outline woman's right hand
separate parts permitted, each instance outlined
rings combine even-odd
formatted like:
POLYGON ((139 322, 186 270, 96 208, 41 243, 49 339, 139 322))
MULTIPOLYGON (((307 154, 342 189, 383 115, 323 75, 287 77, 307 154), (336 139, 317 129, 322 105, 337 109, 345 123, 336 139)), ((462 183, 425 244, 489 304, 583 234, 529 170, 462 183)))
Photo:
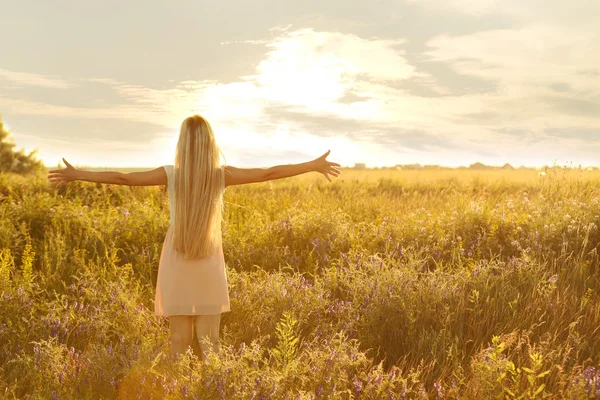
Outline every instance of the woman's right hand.
POLYGON ((311 165, 314 171, 322 173, 327 179, 331 182, 329 175, 336 177, 341 173, 340 169, 336 167, 340 167, 340 164, 332 162, 327 161, 327 157, 330 153, 329 149, 327 152, 315 160, 311 161, 311 165))
POLYGON ((52 183, 56 183, 60 186, 63 186, 72 181, 76 179, 76 175, 78 170, 75 168, 63 158, 63 162, 65 163, 66 167, 65 169, 56 170, 52 170, 48 172, 48 178, 52 183))

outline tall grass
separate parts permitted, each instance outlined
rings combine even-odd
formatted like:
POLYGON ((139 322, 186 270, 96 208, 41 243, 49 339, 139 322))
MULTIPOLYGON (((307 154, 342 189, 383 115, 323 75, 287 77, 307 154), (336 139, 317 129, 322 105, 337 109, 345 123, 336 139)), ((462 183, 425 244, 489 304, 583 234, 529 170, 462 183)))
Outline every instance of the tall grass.
POLYGON ((223 234, 232 311, 222 316, 221 350, 200 361, 198 343, 184 356, 169 358, 168 321, 152 313, 159 255, 168 226, 168 201, 164 187, 122 187, 76 182, 63 189, 50 186, 44 177, 25 178, 0 174, 0 391, 4 398, 94 399, 103 398, 291 399, 502 398, 600 398, 600 258, 600 174, 553 169, 543 178, 532 172, 345 171, 334 183, 308 176, 226 189, 223 234))

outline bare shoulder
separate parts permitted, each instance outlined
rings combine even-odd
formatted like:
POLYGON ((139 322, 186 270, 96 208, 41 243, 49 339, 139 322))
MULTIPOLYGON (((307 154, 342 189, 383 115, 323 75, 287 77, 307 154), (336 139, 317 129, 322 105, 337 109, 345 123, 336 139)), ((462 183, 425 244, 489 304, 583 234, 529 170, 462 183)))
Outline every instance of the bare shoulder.
POLYGON ((224 165, 223 168, 224 173, 225 187, 233 185, 233 183, 237 174, 237 170, 239 170, 239 169, 233 166, 229 165, 224 165))

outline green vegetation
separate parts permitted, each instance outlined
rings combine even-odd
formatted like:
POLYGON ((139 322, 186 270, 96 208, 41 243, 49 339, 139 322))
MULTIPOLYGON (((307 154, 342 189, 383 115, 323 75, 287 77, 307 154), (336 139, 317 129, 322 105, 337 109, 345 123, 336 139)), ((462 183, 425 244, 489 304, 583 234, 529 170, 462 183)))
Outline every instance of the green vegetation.
POLYGON ((6 130, 0 114, 0 172, 12 172, 20 174, 27 174, 45 171, 45 168, 42 162, 36 158, 37 150, 33 150, 27 155, 23 149, 15 152, 15 144, 12 139, 10 131, 6 130))
POLYGON ((107 186, 77 181, 65 188, 52 188, 44 176, 28 178, 13 174, 0 174, 0 392, 5 398, 82 399, 114 398, 173 399, 372 399, 427 398, 485 399, 600 398, 600 257, 600 173, 552 170, 544 177, 533 171, 428 171, 346 171, 331 184, 315 175, 227 189, 223 233, 232 311, 222 316, 221 353, 211 353, 205 363, 197 358, 199 347, 195 341, 194 351, 173 359, 168 357, 168 322, 154 315, 154 292, 159 256, 168 226, 168 202, 165 188, 107 186))

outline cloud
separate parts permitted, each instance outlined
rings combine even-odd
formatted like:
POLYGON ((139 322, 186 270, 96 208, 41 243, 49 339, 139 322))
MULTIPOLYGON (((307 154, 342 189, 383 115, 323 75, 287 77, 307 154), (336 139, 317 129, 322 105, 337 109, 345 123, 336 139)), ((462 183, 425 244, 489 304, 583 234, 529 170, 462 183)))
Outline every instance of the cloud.
MULTIPOLYGON (((465 35, 438 35, 427 42, 428 49, 425 53, 429 61, 450 66, 456 73, 495 82, 495 89, 476 95, 460 96, 461 109, 450 113, 451 117, 457 123, 481 126, 541 130, 551 127, 600 127, 600 81, 596 75, 600 59, 600 36, 596 30, 590 30, 588 26, 553 26, 541 23, 537 23, 518 29, 489 30, 465 35)), ((448 107, 441 107, 448 111, 448 107)))
POLYGON ((423 6, 429 9, 447 11, 452 11, 477 16, 490 13, 494 11, 498 10, 500 4, 504 3, 499 0, 475 0, 477 1, 469 0, 404 0, 409 4, 414 4, 423 6))
POLYGON ((270 107, 265 110, 266 115, 271 119, 288 125, 292 130, 307 132, 323 137, 343 137, 355 142, 362 142, 369 141, 376 145, 399 151, 404 151, 408 149, 419 150, 429 150, 437 148, 454 149, 459 148, 458 144, 454 142, 452 138, 438 136, 420 129, 407 129, 396 123, 390 122, 359 120, 352 120, 333 116, 309 115, 297 111, 293 108, 279 107, 270 107))
POLYGON ((525 1, 519 0, 402 0, 406 4, 423 7, 430 11, 445 13, 449 12, 469 16, 473 18, 480 18, 486 16, 493 16, 497 18, 508 17, 512 19, 525 22, 538 21, 552 21, 558 24, 566 24, 577 25, 578 23, 594 21, 600 10, 600 4, 595 0, 579 0, 575 3, 558 0, 529 0, 525 1))
POLYGON ((569 129, 546 129, 544 132, 552 137, 574 139, 578 140, 582 142, 594 142, 600 145, 600 128, 595 129, 577 128, 573 128, 569 129))
POLYGON ((405 42, 402 40, 364 39, 352 34, 344 34, 337 32, 316 32, 311 29, 302 29, 282 35, 267 46, 271 49, 257 67, 257 74, 244 76, 243 80, 254 82, 260 89, 264 98, 271 101, 300 106, 306 109, 323 110, 331 112, 338 112, 334 108, 341 104, 335 104, 361 77, 379 81, 397 81, 410 78, 414 72, 414 67, 407 62, 402 52, 393 47, 405 42))
POLYGON ((42 102, 10 98, 5 96, 0 96, 0 108, 6 112, 16 115, 31 115, 83 119, 96 118, 117 119, 152 123, 163 126, 174 126, 165 124, 166 119, 163 114, 154 113, 147 108, 129 104, 116 107, 75 107, 58 105, 54 105, 42 102))
POLYGON ((75 84, 61 79, 49 76, 31 73, 11 71, 4 69, 0 69, 0 78, 4 79, 20 86, 24 85, 35 86, 58 89, 67 89, 75 86, 75 84))
POLYGON ((507 29, 483 31, 467 35, 453 36, 446 34, 435 37, 427 42, 429 50, 425 53, 429 61, 443 62, 452 66, 456 72, 508 83, 532 84, 564 82, 578 88, 585 88, 587 84, 592 83, 595 91, 600 87, 600 83, 580 74, 583 71, 594 71, 600 64, 600 56, 597 51, 600 47, 600 36, 596 30, 591 30, 586 27, 561 27, 543 24, 536 24, 517 29, 507 29))
MULTIPOLYGON (((565 133, 600 128, 600 67, 598 34, 587 26, 557 26, 536 21, 517 28, 493 29, 465 34, 439 34, 426 41, 422 52, 412 47, 413 54, 407 54, 408 42, 404 38, 386 39, 310 29, 291 30, 287 27, 272 31, 276 35, 264 43, 260 40, 246 41, 240 45, 265 44, 266 53, 253 72, 227 83, 210 80, 187 80, 150 87, 101 77, 84 78, 76 81, 79 89, 87 90, 86 84, 100 85, 113 94, 116 100, 94 106, 58 105, 0 94, 0 108, 16 114, 93 120, 113 120, 142 122, 157 129, 146 129, 148 140, 154 140, 156 147, 169 147, 175 141, 158 134, 170 131, 175 139, 180 122, 189 114, 200 113, 210 120, 221 145, 227 149, 229 160, 246 159, 249 150, 283 154, 293 148, 296 156, 309 155, 317 149, 336 148, 343 155, 340 161, 347 165, 362 160, 372 165, 396 164, 401 154, 404 162, 463 164, 484 159, 516 163, 517 156, 526 159, 537 143, 555 154, 564 154, 565 144, 573 144, 566 137, 559 137, 561 147, 548 144, 553 135, 547 129, 557 129, 565 133)), ((103 125, 98 135, 117 141, 107 122, 97 122, 103 125)), ((493 0, 479 4, 486 13, 498 4, 493 0)), ((587 133, 579 138, 593 144, 600 141, 587 133)), ((593 145, 576 151, 578 155, 590 154, 593 145)), ((143 137, 143 130, 136 130, 132 137, 143 137)))

